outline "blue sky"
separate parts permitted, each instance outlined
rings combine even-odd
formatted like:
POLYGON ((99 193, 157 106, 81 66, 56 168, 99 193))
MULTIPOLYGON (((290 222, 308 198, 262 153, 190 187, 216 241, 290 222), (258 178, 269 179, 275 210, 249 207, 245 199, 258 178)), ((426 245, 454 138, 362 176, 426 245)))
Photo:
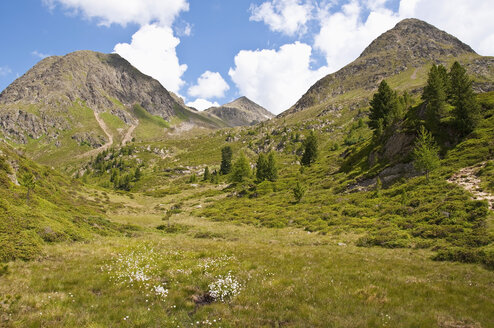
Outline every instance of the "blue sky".
POLYGON ((108 53, 117 52, 145 73, 158 79, 167 89, 180 95, 190 104, 201 109, 211 105, 222 104, 244 95, 276 113, 289 108, 317 80, 354 60, 371 41, 405 17, 417 17, 453 34, 484 55, 494 55, 494 24, 490 14, 494 11, 494 7, 489 0, 468 1, 464 0, 265 0, 19 0, 0 2, 0 36, 4 45, 0 55, 0 91, 45 56, 66 54, 73 51, 86 49, 108 53))

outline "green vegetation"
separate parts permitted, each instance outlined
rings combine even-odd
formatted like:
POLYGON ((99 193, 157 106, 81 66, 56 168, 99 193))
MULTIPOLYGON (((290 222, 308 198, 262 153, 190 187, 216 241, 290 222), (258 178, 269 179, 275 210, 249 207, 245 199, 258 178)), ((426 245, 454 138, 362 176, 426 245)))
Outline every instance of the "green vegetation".
MULTIPOLYGON (((461 65, 454 62, 448 74, 444 65, 410 68, 381 82, 375 94, 358 84, 372 75, 339 81, 320 80, 317 90, 332 90, 309 99, 315 105, 302 111, 253 126, 211 131, 202 128, 183 132, 136 104, 131 114, 139 120, 134 141, 122 147, 116 141, 110 149, 93 150, 85 143, 71 139, 74 133, 84 134, 95 121, 93 112, 79 100, 67 112, 76 128, 61 133, 68 146, 57 149, 44 139, 30 140, 23 149, 39 158, 49 159, 61 172, 34 163, 9 146, 0 142, 0 327, 107 327, 209 326, 218 327, 488 327, 493 325, 494 219, 487 200, 477 199, 453 179, 464 168, 476 178, 471 190, 494 193, 494 93, 473 94, 471 80, 461 65), (86 157, 75 156, 91 150, 86 157), (351 92, 338 92, 352 86, 351 92)), ((118 117, 103 112, 101 116, 115 137, 125 125, 118 117)), ((170 122, 179 123, 200 115, 181 109, 170 122)), ((118 108, 125 109, 117 99, 110 99, 118 108)), ((477 56, 461 59, 470 64, 477 56)), ((206 124, 215 120, 195 118, 206 124)))
POLYGON ((258 183, 266 180, 273 182, 277 180, 278 176, 278 170, 276 162, 275 153, 271 151, 267 156, 263 153, 259 154, 256 166, 256 176, 258 183))
POLYGON ((233 154, 232 149, 230 146, 226 146, 221 149, 221 160, 220 173, 224 175, 228 174, 230 173, 232 164, 231 163, 233 154))
POLYGON ((0 142, 0 261, 9 261, 17 259, 27 260, 37 258, 42 254, 43 246, 48 243, 73 241, 90 240, 95 234, 106 235, 118 235, 124 231, 123 227, 105 219, 104 214, 100 207, 101 201, 90 200, 81 185, 46 167, 40 166, 21 156, 4 144, 0 142), (22 186, 16 185, 17 178, 22 186))
POLYGON ((465 69, 456 61, 451 68, 449 75, 450 91, 450 102, 453 107, 453 115, 455 119, 455 123, 461 137, 468 135, 477 126, 479 119, 479 105, 477 104, 476 97, 472 89, 472 82, 468 76, 465 69))
POLYGON ((318 154, 318 150, 317 139, 313 131, 311 131, 309 135, 304 142, 304 151, 301 160, 301 164, 305 166, 309 166, 316 161, 318 154))
POLYGON ((420 130, 413 150, 414 164, 416 169, 426 173, 427 179, 429 179, 429 173, 439 167, 440 162, 439 153, 439 149, 434 140, 433 135, 422 126, 420 130))
POLYGON ((232 168, 231 177, 231 181, 233 182, 240 183, 251 176, 250 164, 247 158, 244 153, 240 153, 239 157, 237 159, 234 163, 232 168))

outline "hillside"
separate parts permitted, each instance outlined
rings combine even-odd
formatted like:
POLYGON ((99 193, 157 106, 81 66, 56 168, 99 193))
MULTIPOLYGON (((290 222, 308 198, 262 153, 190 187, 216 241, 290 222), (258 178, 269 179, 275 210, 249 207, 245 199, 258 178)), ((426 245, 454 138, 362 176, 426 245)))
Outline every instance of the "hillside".
POLYGON ((166 128, 183 124, 193 127, 217 128, 227 125, 219 120, 190 110, 178 102, 158 81, 141 73, 117 54, 105 54, 89 51, 78 51, 61 57, 57 56, 45 58, 4 90, 0 95, 0 132, 6 139, 15 144, 24 144, 30 155, 46 162, 48 157, 65 158, 107 145, 120 143, 124 144, 134 137, 139 140, 147 140, 165 136, 166 128))
MULTIPOLYGON (((46 149, 44 158, 38 145, 45 139, 26 136, 27 145, 0 143, 0 326, 95 327, 119 326, 128 327, 493 327, 494 263, 494 145, 494 58, 477 56, 468 45, 424 22, 409 18, 371 43, 356 61, 317 82, 295 106, 279 116, 257 124, 218 129, 198 129, 189 117, 206 117, 220 127, 248 121, 242 111, 268 115, 245 97, 202 114, 185 108, 176 94, 170 96, 181 105, 167 117, 149 112, 143 103, 115 105, 137 123, 119 123, 105 108, 95 111, 80 100, 69 112, 82 124, 78 133, 85 134, 89 125, 101 127, 93 137, 96 145, 46 149), (426 131, 428 138, 426 154, 435 164, 423 170, 414 151, 426 131), (466 69, 461 90, 455 94, 453 66, 466 69), (28 155, 44 161, 75 157, 52 168, 35 163, 28 155), (458 118, 462 105, 473 122, 466 131, 458 118), (436 99, 423 96, 436 85, 436 99), (29 188, 29 172, 37 184, 29 188), (226 109, 224 117, 210 111, 226 109)), ((31 107, 13 97, 0 110, 6 112, 19 105, 44 118, 35 96, 31 107)), ((53 134, 72 136, 75 130, 53 127, 53 134)), ((44 79, 32 82, 32 88, 42 90, 44 79)))
MULTIPOLYGON (((479 92, 493 91, 492 81, 494 77, 494 58, 478 56, 470 47, 451 35, 425 22, 415 19, 405 19, 397 24, 394 28, 384 33, 371 43, 356 60, 338 71, 323 78, 314 84, 293 107, 278 116, 286 118, 292 114, 309 109, 311 116, 322 115, 329 112, 334 112, 343 107, 348 107, 354 109, 368 103, 370 94, 375 91, 380 81, 386 78, 394 88, 416 94, 420 91, 425 82, 428 69, 432 63, 442 63, 449 67, 455 59, 466 67, 469 74, 473 77, 475 90, 479 92)), ((304 116, 300 114, 293 117, 299 119, 304 116)))
POLYGON ((264 108, 245 97, 241 97, 227 104, 217 107, 213 107, 205 110, 205 112, 212 114, 219 118, 223 121, 227 123, 230 127, 254 125, 261 122, 268 120, 274 117, 274 115, 264 108))
POLYGON ((100 196, 96 193, 88 193, 79 182, 69 179, 53 169, 37 164, 19 154, 3 142, 0 142, 0 261, 4 262, 16 259, 28 260, 38 258, 42 253, 44 245, 51 243, 81 241, 93 239, 97 235, 119 235, 126 230, 125 226, 108 221, 101 206, 100 200, 94 200, 100 196), (25 183, 26 177, 31 177, 31 184, 25 183))

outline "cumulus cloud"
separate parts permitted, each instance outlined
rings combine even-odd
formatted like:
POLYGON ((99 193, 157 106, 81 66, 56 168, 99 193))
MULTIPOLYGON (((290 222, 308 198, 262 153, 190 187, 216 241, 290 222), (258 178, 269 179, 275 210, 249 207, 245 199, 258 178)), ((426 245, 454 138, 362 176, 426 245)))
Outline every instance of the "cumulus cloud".
POLYGON ((173 92, 177 93, 185 83, 181 78, 183 74, 187 69, 187 65, 180 64, 176 52, 176 48, 181 41, 173 35, 173 30, 169 27, 163 27, 156 24, 143 25, 132 37, 132 43, 120 43, 115 46, 114 51, 127 60, 143 73, 151 76, 158 80, 164 87, 173 92))
POLYGON ((274 113, 278 113, 289 108, 293 104, 305 93, 309 87, 319 79, 328 73, 327 68, 324 67, 318 70, 312 70, 310 66, 312 50, 311 46, 296 41, 295 43, 283 45, 278 51, 274 50, 261 50, 251 51, 243 50, 238 53, 235 58, 235 68, 230 68, 229 74, 241 93, 274 113))
POLYGON ((273 0, 271 1, 267 1, 258 6, 254 5, 251 5, 251 14, 250 19, 251 21, 264 22, 272 31, 281 32, 287 35, 293 35, 297 33, 305 33, 306 29, 306 23, 310 20, 313 7, 308 0, 273 0))
POLYGON ((207 99, 212 98, 220 98, 224 97, 226 90, 227 92, 230 88, 229 86, 223 78, 220 73, 207 71, 198 78, 196 85, 191 86, 188 90, 188 94, 193 97, 198 97, 207 99))
POLYGON ((220 105, 216 102, 211 102, 205 99, 199 99, 201 98, 194 100, 196 101, 186 103, 187 106, 195 108, 201 111, 212 107, 219 107, 220 105))
POLYGON ((6 66, 0 66, 0 76, 4 76, 8 75, 12 73, 12 69, 11 71, 10 67, 6 66))
MULTIPOLYGON (((189 9, 189 5, 187 0, 72 0, 43 0, 44 4, 51 8, 60 6, 66 10, 82 16, 87 19, 96 19, 99 25, 109 26, 113 24, 125 25, 131 23, 140 25, 139 29, 132 37, 131 43, 120 43, 114 46, 114 51, 126 59, 134 66, 142 72, 155 78, 167 89, 176 93, 185 83, 182 79, 182 75, 187 70, 187 65, 180 64, 176 52, 176 47, 180 44, 180 39, 174 36, 172 28, 174 21, 180 13, 189 9)), ((186 24, 182 35, 188 35, 191 31, 191 26, 186 24)))
POLYGON ((393 27, 399 20, 398 15, 387 9, 381 6, 383 1, 372 1, 367 4, 373 9, 364 22, 361 18, 364 7, 358 0, 353 0, 342 6, 341 11, 334 13, 327 13, 320 23, 321 25, 319 33, 315 37, 314 46, 325 54, 328 66, 331 71, 335 71, 357 58, 360 54, 371 41, 387 30, 393 27))
POLYGON ((491 16, 494 11, 494 2, 489 0, 479 0, 475 1, 461 0, 437 0, 433 1, 423 0, 401 0, 400 5, 399 14, 401 18, 414 17, 424 20, 431 24, 452 34, 471 46, 482 55, 494 55, 494 21, 491 16))
POLYGON ((182 11, 186 11, 190 8, 187 0, 124 0, 126 1, 118 0, 43 0, 43 3, 52 9, 58 5, 62 6, 63 8, 76 14, 80 14, 88 19, 97 18, 98 24, 108 26, 112 24, 116 24, 125 25, 129 23, 135 23, 141 25, 157 22, 165 26, 170 26, 178 14, 182 11))
POLYGON ((400 0, 399 5, 399 12, 394 12, 387 7, 388 0, 351 0, 339 2, 344 4, 336 11, 332 11, 333 6, 328 6, 317 16, 320 23, 320 29, 314 40, 314 47, 323 52, 327 60, 327 64, 331 71, 335 71, 357 58, 367 45, 378 36, 391 28, 402 19, 412 17, 424 20, 431 24, 452 34, 470 45, 482 55, 494 54, 494 21, 491 14, 494 10, 494 2, 487 0, 472 1, 464 0, 400 0))

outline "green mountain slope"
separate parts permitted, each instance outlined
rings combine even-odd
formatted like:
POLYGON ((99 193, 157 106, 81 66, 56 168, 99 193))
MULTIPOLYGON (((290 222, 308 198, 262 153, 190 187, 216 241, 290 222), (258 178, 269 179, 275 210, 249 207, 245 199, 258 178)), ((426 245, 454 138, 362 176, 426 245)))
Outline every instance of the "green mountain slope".
POLYGON ((190 110, 181 104, 157 81, 141 73, 117 54, 105 54, 88 51, 79 51, 60 57, 54 56, 42 60, 24 75, 15 81, 0 94, 0 134, 13 145, 22 145, 31 156, 45 163, 53 165, 60 162, 64 162, 91 150, 100 148, 106 144, 116 145, 128 142, 133 137, 145 141, 164 138, 170 125, 188 124, 194 127, 217 128, 227 125, 216 118, 190 110), (136 105, 145 112, 135 113, 136 105))
POLYGON ((43 244, 66 241, 81 241, 90 239, 95 235, 118 235, 124 232, 124 227, 107 220, 101 208, 101 196, 97 193, 87 194, 81 184, 76 181, 68 179, 56 171, 45 166, 39 165, 20 155, 5 143, 0 142, 0 261, 8 261, 16 259, 22 259, 26 260, 36 258, 41 254, 43 244), (35 182, 29 186, 24 182, 28 176, 35 182))

